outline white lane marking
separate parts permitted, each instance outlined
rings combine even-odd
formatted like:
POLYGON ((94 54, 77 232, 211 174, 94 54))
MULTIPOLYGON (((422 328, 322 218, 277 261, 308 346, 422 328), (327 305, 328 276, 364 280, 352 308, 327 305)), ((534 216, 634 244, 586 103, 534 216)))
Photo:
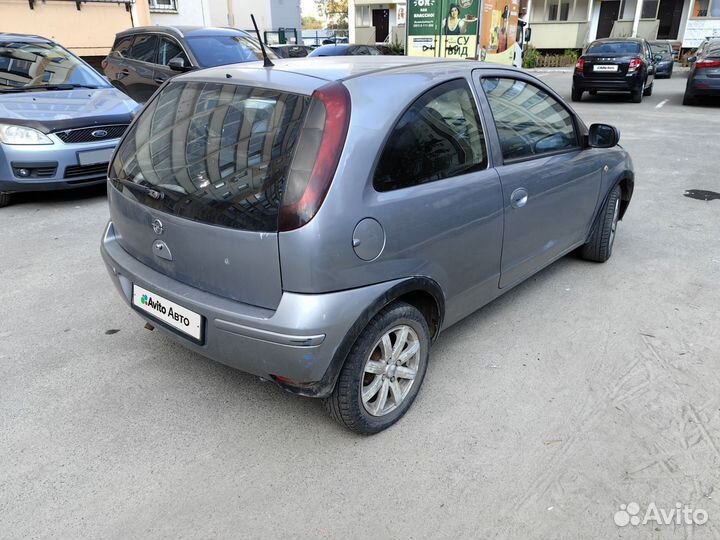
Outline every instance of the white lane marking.
POLYGON ((663 107, 669 100, 670 99, 665 99, 656 105, 656 106, 654 107, 658 109, 663 107))

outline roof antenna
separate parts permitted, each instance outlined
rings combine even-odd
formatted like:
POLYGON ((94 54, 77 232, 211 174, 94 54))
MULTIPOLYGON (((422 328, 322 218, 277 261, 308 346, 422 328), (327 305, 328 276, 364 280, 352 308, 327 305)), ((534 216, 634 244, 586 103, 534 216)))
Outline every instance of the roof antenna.
POLYGON ((274 65, 268 56, 265 48, 253 14, 251 14, 251 18, 255 29, 256 34, 258 38, 262 52, 264 60, 264 67, 273 67, 274 65))

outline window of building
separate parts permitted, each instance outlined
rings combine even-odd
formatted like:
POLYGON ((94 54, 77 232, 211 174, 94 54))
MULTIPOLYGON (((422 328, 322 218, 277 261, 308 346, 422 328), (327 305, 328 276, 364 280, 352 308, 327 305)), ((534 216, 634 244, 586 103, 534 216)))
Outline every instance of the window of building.
POLYGON ((150 11, 156 11, 165 12, 170 11, 174 12, 177 11, 177 0, 149 0, 149 5, 150 11))
POLYGON ((372 26, 372 19, 371 6, 367 5, 356 6, 356 20, 355 27, 368 27, 372 26))
POLYGON ((692 17, 715 17, 720 18, 720 0, 695 0, 692 11, 692 17))
POLYGON ((570 2, 564 2, 561 0, 552 0, 548 6, 548 21, 567 21, 569 18, 570 6, 570 2))
POLYGON ((656 19, 657 15, 659 0, 644 0, 642 5, 641 16, 642 19, 656 19))
POLYGON ((483 132, 473 97, 465 79, 457 79, 440 85, 430 90, 414 102, 402 116, 393 129, 382 152, 374 177, 375 190, 382 192, 405 188, 454 177, 487 168, 487 158, 483 132))
POLYGON ((550 153, 576 148, 578 144, 573 118, 563 105, 543 90, 527 82, 509 78, 482 78, 482 87, 488 99, 500 141, 503 157, 506 161, 524 159, 550 153))
POLYGON ((638 0, 623 0, 621 5, 620 14, 620 20, 634 20, 637 3, 638 0))

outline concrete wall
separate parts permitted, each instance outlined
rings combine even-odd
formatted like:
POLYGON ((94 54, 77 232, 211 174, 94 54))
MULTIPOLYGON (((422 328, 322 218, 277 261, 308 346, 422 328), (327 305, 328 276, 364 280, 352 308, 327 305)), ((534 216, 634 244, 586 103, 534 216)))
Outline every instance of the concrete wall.
POLYGON ((54 40, 80 56, 103 56, 108 54, 115 38, 115 34, 130 27, 150 24, 150 17, 147 0, 137 0, 131 12, 127 11, 124 4, 106 3, 84 3, 78 12, 75 2, 47 2, 37 1, 31 10, 27 0, 0 0, 0 31, 40 35, 54 40))
MULTIPOLYGON (((191 25, 206 26, 210 25, 210 18, 209 5, 217 0, 177 0, 177 13, 157 12, 150 11, 150 17, 153 25, 191 25)), ((225 0, 219 0, 222 4, 225 0)))
POLYGON ((569 49, 582 48, 588 36, 589 23, 585 22, 535 22, 531 24, 532 32, 531 43, 535 48, 542 49, 569 49))
POLYGON ((240 29, 249 30, 253 29, 250 15, 253 14, 261 32, 265 31, 276 30, 281 27, 297 29, 299 35, 301 27, 301 17, 300 0, 208 0, 211 22, 212 26, 233 26, 240 29))

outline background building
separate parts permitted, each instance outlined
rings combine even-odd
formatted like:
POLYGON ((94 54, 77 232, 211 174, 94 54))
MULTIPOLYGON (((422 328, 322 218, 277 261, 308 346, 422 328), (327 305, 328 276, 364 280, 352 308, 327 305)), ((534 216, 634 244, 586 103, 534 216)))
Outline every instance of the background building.
POLYGON ((406 2, 388 3, 381 0, 348 0, 348 10, 349 42, 354 43, 371 44, 387 42, 396 42, 405 45, 406 2))
POLYGON ((131 27, 151 24, 148 0, 83 0, 79 2, 60 0, 0 0, 0 31, 5 32, 39 35, 54 40, 95 65, 110 51, 116 33, 131 27))
POLYGON ((696 47, 707 36, 720 35, 720 0, 532 0, 529 19, 532 30, 532 45, 539 49, 578 49, 598 38, 639 36, 650 40, 663 39, 674 41, 678 48, 688 49, 696 47))

